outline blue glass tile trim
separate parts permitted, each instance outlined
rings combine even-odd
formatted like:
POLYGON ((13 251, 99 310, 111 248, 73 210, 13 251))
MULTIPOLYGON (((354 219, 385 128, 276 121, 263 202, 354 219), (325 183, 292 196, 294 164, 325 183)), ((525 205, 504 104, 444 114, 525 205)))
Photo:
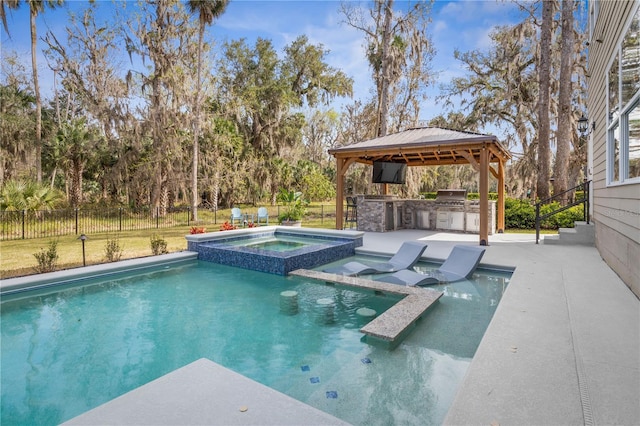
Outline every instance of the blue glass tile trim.
POLYGON ((364 364, 370 364, 371 362, 372 361, 368 358, 365 358, 361 359, 361 362, 364 364))
POLYGON ((303 365, 305 366, 301 366, 301 371, 305 372, 310 371, 310 367, 307 365, 303 365))
MULTIPOLYGON (((227 238, 200 243, 196 242, 188 242, 188 250, 198 252, 198 259, 226 265, 281 275, 285 275, 294 270, 302 268, 311 269, 317 266, 355 255, 355 248, 362 245, 362 238, 351 239, 337 238, 314 235, 304 235, 304 238, 316 240, 317 244, 302 247, 298 249, 281 252, 243 246, 230 246, 228 242, 243 239, 263 238, 275 234, 266 232, 247 236, 227 238)), ((300 237, 300 234, 293 234, 277 231, 276 236, 283 236, 300 237)))
POLYGON ((336 399, 338 398, 338 394, 337 391, 326 391, 326 398, 331 399, 336 399))
POLYGON ((312 384, 316 384, 320 382, 320 378, 318 377, 312 377, 311 376, 310 381, 312 384))

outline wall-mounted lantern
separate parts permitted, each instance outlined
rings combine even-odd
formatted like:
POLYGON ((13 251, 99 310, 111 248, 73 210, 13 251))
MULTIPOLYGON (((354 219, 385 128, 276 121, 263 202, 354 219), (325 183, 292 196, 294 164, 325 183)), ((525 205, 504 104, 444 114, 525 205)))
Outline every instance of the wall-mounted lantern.
POLYGON ((578 131, 581 135, 582 136, 587 136, 594 130, 596 126, 595 121, 589 126, 589 122, 588 118, 584 116, 584 114, 583 113, 577 123, 577 127, 578 131))

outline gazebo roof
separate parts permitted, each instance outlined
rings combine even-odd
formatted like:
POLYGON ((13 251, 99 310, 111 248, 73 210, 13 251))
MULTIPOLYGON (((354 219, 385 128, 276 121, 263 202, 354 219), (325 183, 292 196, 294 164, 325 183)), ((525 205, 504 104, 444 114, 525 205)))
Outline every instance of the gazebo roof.
POLYGON ((371 164, 375 161, 387 161, 405 163, 411 166, 442 165, 449 164, 465 164, 479 162, 481 149, 487 149, 491 152, 490 161, 508 160, 511 156, 495 136, 433 127, 423 127, 410 129, 346 146, 329 150, 329 154, 337 158, 350 158, 354 161, 366 164, 371 164))

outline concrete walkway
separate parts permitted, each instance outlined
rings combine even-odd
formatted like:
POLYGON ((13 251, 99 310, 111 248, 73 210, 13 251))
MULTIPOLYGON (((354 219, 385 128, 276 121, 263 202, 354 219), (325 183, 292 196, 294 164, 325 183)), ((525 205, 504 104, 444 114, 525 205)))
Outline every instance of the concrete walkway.
MULTIPOLYGON (((532 235, 498 234, 491 237, 482 264, 504 265, 516 268, 509 286, 481 343, 444 423, 454 425, 478 424, 523 425, 597 424, 640 425, 640 304, 638 299, 600 257, 595 247, 582 246, 536 245, 532 235)), ((387 233, 365 233, 363 248, 369 251, 394 252, 404 240, 418 239, 430 241, 424 257, 444 259, 455 244, 478 244, 477 236, 426 231, 405 230, 387 233)))

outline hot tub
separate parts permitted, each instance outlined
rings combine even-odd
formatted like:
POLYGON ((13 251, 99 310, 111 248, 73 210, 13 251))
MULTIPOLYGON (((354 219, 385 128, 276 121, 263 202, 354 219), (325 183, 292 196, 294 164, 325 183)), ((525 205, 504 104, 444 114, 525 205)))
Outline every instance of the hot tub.
POLYGON ((190 235, 186 236, 188 243, 188 250, 198 252, 198 259, 226 265, 281 275, 285 275, 294 270, 303 268, 308 269, 354 255, 356 247, 362 246, 363 232, 307 228, 296 228, 281 226, 264 227, 190 235))

